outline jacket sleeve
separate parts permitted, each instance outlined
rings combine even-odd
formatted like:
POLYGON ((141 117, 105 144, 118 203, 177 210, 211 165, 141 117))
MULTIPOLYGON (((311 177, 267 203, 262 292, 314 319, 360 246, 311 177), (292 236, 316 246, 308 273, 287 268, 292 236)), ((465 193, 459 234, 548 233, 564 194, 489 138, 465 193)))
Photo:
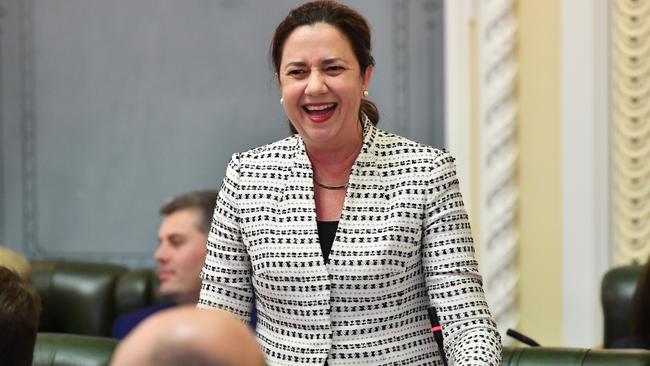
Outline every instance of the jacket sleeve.
POLYGON ((430 304, 436 309, 443 331, 445 353, 451 365, 501 365, 501 339, 491 315, 483 292, 482 283, 474 253, 473 241, 468 216, 464 207, 455 170, 454 158, 449 153, 441 153, 434 161, 428 184, 424 223, 422 258, 430 304))
POLYGON ((235 154, 229 163, 217 200, 210 231, 208 237, 205 264, 201 273, 202 284, 198 307, 203 308, 218 308, 229 311, 237 315, 247 322, 250 321, 251 312, 254 296, 251 281, 251 267, 250 258, 243 242, 240 225, 241 219, 239 215, 238 202, 240 171, 239 155, 235 154))

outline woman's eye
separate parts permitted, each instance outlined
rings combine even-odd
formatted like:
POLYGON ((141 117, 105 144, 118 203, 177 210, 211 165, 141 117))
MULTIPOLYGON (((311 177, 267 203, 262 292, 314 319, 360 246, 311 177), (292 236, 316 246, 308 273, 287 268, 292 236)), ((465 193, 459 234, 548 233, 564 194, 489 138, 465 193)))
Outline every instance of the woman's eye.
POLYGON ((326 68, 326 71, 336 73, 336 72, 340 72, 344 70, 344 67, 340 66, 331 66, 326 68))
POLYGON ((295 70, 291 70, 287 72, 287 75, 294 76, 299 76, 305 73, 304 70, 301 70, 297 69, 295 70))

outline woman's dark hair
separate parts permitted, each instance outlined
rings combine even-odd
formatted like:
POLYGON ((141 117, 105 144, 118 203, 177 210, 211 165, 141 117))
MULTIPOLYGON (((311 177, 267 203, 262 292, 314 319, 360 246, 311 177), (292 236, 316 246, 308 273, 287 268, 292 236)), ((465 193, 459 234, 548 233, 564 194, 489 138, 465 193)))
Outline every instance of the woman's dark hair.
MULTIPOLYGON (((270 50, 271 58, 275 72, 279 74, 283 49, 286 41, 290 34, 298 27, 323 22, 333 26, 343 33, 350 42, 354 53, 360 66, 360 72, 362 76, 369 66, 374 66, 375 62, 371 54, 371 33, 367 21, 355 10, 347 6, 326 0, 319 0, 306 3, 290 11, 286 18, 279 24, 275 31, 270 50)), ((376 105, 367 99, 362 99, 359 114, 364 113, 375 126, 379 120, 379 114, 376 105)), ((295 127, 291 126, 292 133, 296 133, 295 127)))

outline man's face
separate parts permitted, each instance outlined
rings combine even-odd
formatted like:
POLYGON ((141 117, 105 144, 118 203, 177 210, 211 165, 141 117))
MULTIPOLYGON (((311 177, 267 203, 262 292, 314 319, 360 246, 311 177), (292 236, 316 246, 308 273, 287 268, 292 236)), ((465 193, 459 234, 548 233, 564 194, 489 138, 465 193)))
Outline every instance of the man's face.
POLYGON ((176 211, 164 217, 158 232, 159 247, 154 254, 154 258, 158 262, 159 268, 160 292, 163 296, 168 297, 177 303, 194 303, 198 301, 201 283, 199 275, 205 261, 207 236, 198 229, 201 214, 198 209, 189 208, 176 211))

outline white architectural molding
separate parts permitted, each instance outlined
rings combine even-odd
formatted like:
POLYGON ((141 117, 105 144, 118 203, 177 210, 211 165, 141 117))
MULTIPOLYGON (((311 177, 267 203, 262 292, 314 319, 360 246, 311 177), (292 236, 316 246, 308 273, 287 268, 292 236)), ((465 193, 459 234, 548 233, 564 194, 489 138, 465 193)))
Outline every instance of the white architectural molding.
POLYGON ((612 116, 616 139, 612 141, 613 160, 617 162, 614 177, 614 224, 616 228, 616 264, 645 263, 650 253, 650 190, 647 183, 650 178, 650 127, 647 122, 650 115, 650 97, 648 93, 650 86, 650 24, 647 19, 650 14, 650 0, 639 1, 621 0, 616 2, 613 18, 611 50, 613 55, 612 66, 613 77, 611 89, 613 94, 612 103, 614 112, 612 116))
MULTIPOLYGON (((478 3, 477 31, 478 35, 478 84, 479 182, 479 230, 482 271, 486 293, 493 315, 502 334, 509 328, 516 328, 518 321, 517 300, 519 295, 516 257, 518 242, 518 232, 515 219, 517 208, 518 187, 516 179, 518 150, 516 138, 517 112, 516 90, 517 67, 515 51, 517 28, 513 0, 486 0, 478 3)), ((509 343, 509 339, 504 337, 504 343, 509 343)))
POLYGON ((474 213, 471 212, 472 192, 471 186, 472 178, 471 165, 472 161, 471 142, 471 47, 470 43, 471 31, 471 23, 473 15, 472 6, 472 0, 445 0, 444 8, 445 60, 445 139, 448 150, 456 157, 457 171, 460 183, 460 188, 470 216, 474 213))
POLYGON ((610 263, 609 176, 609 133, 608 58, 609 10, 610 0, 573 0, 560 2, 561 22, 561 75, 562 197, 562 237, 563 337, 565 346, 592 347, 602 342, 603 322, 600 307, 600 282, 610 263))
MULTIPOLYGON (((515 60, 515 50, 517 26, 514 14, 514 5, 512 0, 447 0, 445 4, 446 76, 447 145, 459 162, 458 171, 461 182, 466 181, 466 188, 461 187, 467 203, 472 179, 478 182, 479 186, 475 216, 477 216, 481 271, 487 298, 493 315, 502 334, 509 328, 515 328, 518 321, 517 300, 519 295, 516 262, 518 235, 515 222, 518 191, 515 178, 517 160, 516 127, 517 105, 515 98, 517 67, 515 60), (477 157, 473 157, 471 148, 472 138, 471 32, 471 21, 476 23, 478 55, 478 138, 479 144, 477 157), (472 177, 471 162, 474 158, 478 159, 478 177, 472 177)), ((504 343, 509 343, 509 338, 503 337, 504 343)))

